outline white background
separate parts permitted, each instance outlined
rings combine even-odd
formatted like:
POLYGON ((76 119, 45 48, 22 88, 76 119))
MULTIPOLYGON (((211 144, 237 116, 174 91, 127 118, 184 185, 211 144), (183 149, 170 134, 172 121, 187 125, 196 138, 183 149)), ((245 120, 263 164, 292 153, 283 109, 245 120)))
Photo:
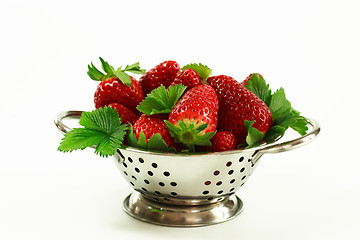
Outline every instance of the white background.
POLYGON ((38 1, 8 1, 0 0, 0 116, 1 157, 0 164, 0 239, 145 239, 313 239, 360 239, 360 158, 358 154, 359 118, 359 68, 360 60, 359 5, 357 0, 325 1, 188 1, 38 1), (294 107, 321 124, 321 134, 314 142, 300 149, 279 154, 264 155, 259 166, 251 178, 237 194, 244 201, 245 209, 239 216, 228 222, 208 227, 184 229, 163 227, 140 222, 128 216, 122 209, 122 201, 132 190, 115 167, 111 159, 101 159, 88 150, 65 154, 56 151, 62 137, 53 124, 54 115, 63 110, 90 110, 94 108, 92 98, 97 84, 86 75, 87 65, 92 61, 99 66, 99 55, 115 66, 139 62, 146 70, 167 59, 177 60, 182 65, 193 62, 206 64, 213 68, 215 74, 228 74, 241 81, 251 72, 261 72, 273 89, 283 86, 294 107))

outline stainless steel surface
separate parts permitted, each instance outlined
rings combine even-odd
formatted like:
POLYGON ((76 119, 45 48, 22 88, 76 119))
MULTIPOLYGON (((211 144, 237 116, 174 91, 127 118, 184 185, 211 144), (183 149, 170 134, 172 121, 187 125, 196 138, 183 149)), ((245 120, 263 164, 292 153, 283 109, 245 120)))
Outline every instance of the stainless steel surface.
MULTIPOLYGON (((265 153, 277 153, 292 150, 313 141, 320 131, 319 123, 311 119, 307 119, 310 129, 307 134, 284 142, 278 141, 271 144, 264 144, 258 147, 248 149, 214 153, 161 153, 145 151, 129 147, 119 148, 114 157, 115 163, 127 182, 141 195, 132 194, 124 203, 125 210, 132 216, 147 222, 170 226, 198 226, 211 224, 224 221, 231 218, 241 211, 242 205, 234 193, 243 186, 255 169, 261 156, 265 153), (213 214, 211 208, 219 209, 215 211, 227 212, 227 214, 212 215, 204 220, 194 220, 199 218, 199 214, 190 215, 188 209, 193 212, 206 210, 208 214, 213 214), (225 203, 231 200, 237 207, 230 211, 225 203), (155 216, 151 209, 158 209, 160 205, 165 211, 157 211, 155 216), (182 215, 182 218, 177 218, 174 214, 182 215), (173 209, 180 209, 175 214, 173 209), (177 222, 173 219, 184 219, 177 222), (149 212, 145 213, 147 208, 149 212)), ((55 120, 55 125, 64 134, 71 129, 64 124, 63 120, 69 118, 77 118, 81 117, 81 111, 68 111, 59 113, 55 120)))
POLYGON ((219 223, 230 220, 239 214, 243 208, 243 203, 235 194, 224 198, 220 201, 211 204, 207 204, 196 206, 182 206, 162 204, 148 199, 137 192, 134 192, 127 197, 124 202, 124 209, 130 216, 143 221, 165 226, 180 227, 193 227, 210 225, 219 223))

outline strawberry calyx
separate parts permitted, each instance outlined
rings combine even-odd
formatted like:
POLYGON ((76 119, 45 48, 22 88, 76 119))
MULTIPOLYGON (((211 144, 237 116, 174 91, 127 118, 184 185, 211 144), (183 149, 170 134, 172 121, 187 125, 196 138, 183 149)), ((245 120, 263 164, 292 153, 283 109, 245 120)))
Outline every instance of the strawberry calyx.
POLYGON ((190 63, 192 64, 188 64, 182 67, 181 70, 190 69, 196 71, 200 78, 203 84, 207 83, 206 82, 206 79, 211 76, 213 70, 206 65, 201 64, 201 63, 198 64, 194 63, 190 63))
POLYGON ((166 120, 164 120, 167 126, 172 137, 174 137, 175 141, 176 142, 180 143, 188 147, 191 152, 195 152, 195 145, 200 146, 211 146, 211 144, 210 139, 215 135, 216 131, 212 132, 204 133, 202 132, 207 128, 208 124, 203 124, 198 127, 196 127, 192 122, 188 125, 186 125, 183 121, 179 120, 178 123, 179 126, 175 126, 175 125, 166 120))
POLYGON ((154 151, 166 152, 171 151, 177 151, 173 148, 169 148, 167 144, 163 139, 160 133, 157 133, 152 136, 148 139, 148 142, 146 139, 145 133, 143 132, 140 133, 139 138, 137 138, 133 130, 133 128, 131 124, 129 128, 130 130, 128 134, 127 139, 128 146, 143 149, 143 150, 154 151))
POLYGON ((126 65, 126 66, 123 70, 121 66, 115 70, 114 67, 109 64, 100 57, 99 58, 101 62, 101 66, 103 70, 107 74, 105 74, 96 68, 92 62, 91 61, 91 65, 88 65, 88 71, 87 73, 89 77, 93 80, 98 81, 102 81, 104 80, 115 76, 116 77, 125 85, 129 87, 131 86, 131 79, 129 75, 125 72, 130 72, 136 74, 143 74, 147 71, 145 70, 140 68, 139 62, 130 65, 126 65))

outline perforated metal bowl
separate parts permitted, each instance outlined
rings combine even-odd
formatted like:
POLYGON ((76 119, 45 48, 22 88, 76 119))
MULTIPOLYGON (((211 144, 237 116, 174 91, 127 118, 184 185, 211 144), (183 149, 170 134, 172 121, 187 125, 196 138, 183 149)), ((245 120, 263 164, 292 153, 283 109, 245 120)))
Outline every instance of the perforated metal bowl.
MULTIPOLYGON (((307 119, 310 129, 307 134, 285 142, 277 142, 249 149, 214 153, 196 154, 192 153, 160 153, 144 151, 129 147, 122 149, 118 149, 114 157, 115 163, 126 180, 135 191, 124 200, 124 210, 133 217, 146 222, 168 226, 187 227, 209 225, 226 221, 231 219, 241 212, 244 203, 234 194, 238 189, 245 184, 256 167, 261 156, 266 153, 279 153, 297 148, 312 141, 320 131, 319 125, 315 120, 307 119)), ((71 129, 63 123, 63 119, 80 118, 82 111, 65 111, 58 114, 55 120, 55 126, 64 134, 71 129)))

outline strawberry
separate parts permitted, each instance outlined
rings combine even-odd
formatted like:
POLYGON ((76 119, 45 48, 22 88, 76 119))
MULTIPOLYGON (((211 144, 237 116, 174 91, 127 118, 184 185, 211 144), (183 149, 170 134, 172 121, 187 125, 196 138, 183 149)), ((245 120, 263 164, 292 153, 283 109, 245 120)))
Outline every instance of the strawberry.
POLYGON ((101 72, 92 64, 88 66, 88 74, 90 78, 97 81, 101 81, 98 85, 95 92, 94 97, 95 108, 99 108, 107 105, 113 103, 119 103, 130 109, 132 111, 137 114, 139 113, 136 107, 143 99, 143 94, 142 89, 139 82, 133 77, 124 72, 127 71, 140 74, 146 71, 139 68, 139 63, 134 64, 129 66, 126 66, 124 70, 118 69, 115 71, 113 67, 106 62, 101 58, 100 58, 102 65, 103 70, 106 72, 106 75, 101 72))
POLYGON ((179 72, 175 79, 171 84, 172 85, 181 84, 187 87, 186 91, 196 86, 203 84, 210 75, 211 75, 212 71, 209 67, 200 63, 198 64, 192 63, 194 64, 188 64, 183 67, 181 72, 179 72))
POLYGON ((180 70, 180 68, 179 64, 175 61, 168 60, 161 63, 157 65, 153 68, 148 71, 142 76, 140 77, 139 81, 141 85, 143 91, 144 97, 154 89, 162 85, 168 88, 175 78, 180 70))
POLYGON ((174 86, 178 84, 182 84, 185 86, 187 86, 187 90, 188 90, 194 87, 202 84, 201 80, 198 74, 195 70, 191 69, 184 69, 183 71, 179 72, 179 73, 174 80, 174 81, 169 85, 174 86))
POLYGON ((108 106, 116 110, 119 116, 120 117, 123 124, 128 123, 134 124, 139 117, 133 112, 129 109, 123 105, 119 103, 112 103, 108 105, 108 106))
POLYGON ((261 74, 257 73, 252 73, 242 82, 240 83, 243 85, 247 85, 247 83, 251 78, 254 74, 257 74, 260 79, 262 76, 261 74))
POLYGON ((134 124, 133 127, 133 131, 138 141, 142 132, 145 136, 145 139, 148 144, 150 140, 155 134, 160 133, 161 137, 165 142, 167 144, 168 148, 172 147, 177 148, 177 144, 175 142, 173 138, 170 134, 168 129, 165 124, 164 120, 167 119, 168 114, 160 114, 150 115, 142 114, 134 124))
POLYGON ((210 148, 210 151, 213 152, 219 152, 233 150, 237 147, 235 135, 233 133, 226 131, 218 131, 210 140, 212 144, 210 148))
POLYGON ((194 145, 207 146, 211 145, 209 140, 215 133, 218 117, 218 111, 219 105, 215 90, 210 85, 199 85, 186 92, 175 105, 169 115, 168 121, 165 121, 169 129, 171 134, 176 139, 174 140, 187 146, 191 151, 195 151, 194 145))
POLYGON ((219 115, 218 130, 232 132, 235 136, 238 144, 245 144, 248 132, 245 126, 245 120, 254 122, 252 126, 265 135, 271 126, 272 122, 272 115, 267 105, 259 98, 249 90, 230 76, 222 75, 207 78, 207 83, 215 89, 219 102, 219 115))
POLYGON ((141 87, 138 81, 130 75, 131 81, 131 86, 129 87, 122 83, 117 77, 113 77, 102 80, 97 87, 95 92, 94 97, 95 108, 99 108, 107 105, 113 103, 119 103, 125 106, 135 113, 138 113, 136 106, 143 100, 143 96, 141 87))

